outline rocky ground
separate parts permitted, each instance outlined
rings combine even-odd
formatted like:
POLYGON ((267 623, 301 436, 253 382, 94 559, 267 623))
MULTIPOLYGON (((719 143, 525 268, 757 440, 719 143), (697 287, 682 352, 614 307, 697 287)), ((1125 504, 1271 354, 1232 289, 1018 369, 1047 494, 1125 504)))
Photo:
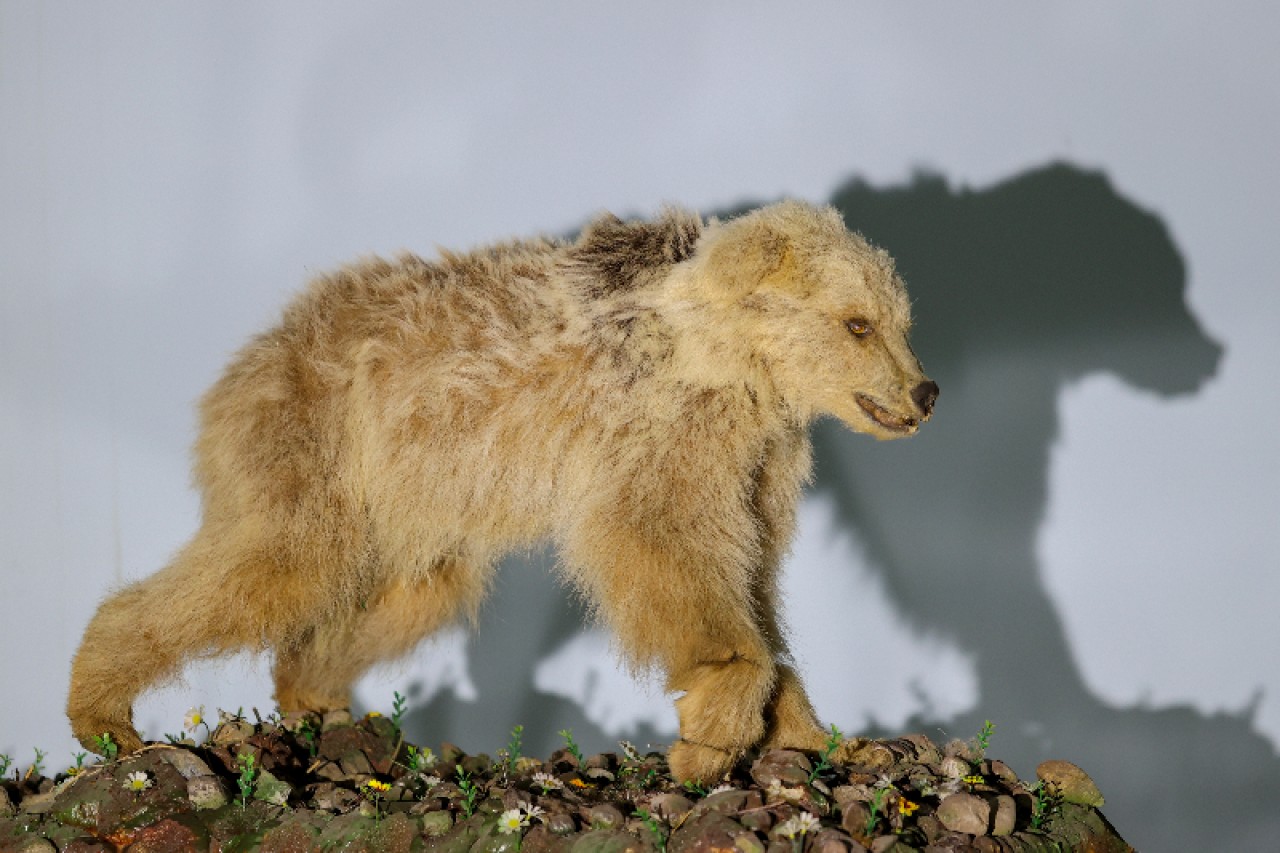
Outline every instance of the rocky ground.
POLYGON ((570 741, 546 761, 520 756, 519 731, 497 756, 469 755, 446 743, 437 752, 405 743, 393 719, 374 715, 358 720, 338 711, 325 717, 255 720, 225 716, 201 746, 188 740, 156 745, 51 779, 32 769, 0 782, 0 851, 85 853, 128 850, 132 853, 172 851, 434 851, 441 853, 903 853, 907 851, 1131 851, 1099 811, 1103 797, 1082 770, 1063 761, 1041 764, 1034 782, 1021 781, 1005 764, 985 756, 985 737, 939 747, 920 734, 884 742, 896 761, 886 769, 828 765, 823 756, 776 749, 744 760, 724 783, 710 790, 674 783, 661 753, 642 754, 625 742, 613 753, 582 757, 570 741))

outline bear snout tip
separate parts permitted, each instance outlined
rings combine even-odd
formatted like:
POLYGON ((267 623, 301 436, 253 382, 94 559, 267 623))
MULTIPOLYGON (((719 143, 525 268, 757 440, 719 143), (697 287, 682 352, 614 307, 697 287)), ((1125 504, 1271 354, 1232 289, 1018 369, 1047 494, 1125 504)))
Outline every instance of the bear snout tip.
POLYGON ((931 380, 925 380, 917 385, 911 392, 912 399, 925 418, 931 416, 934 405, 939 393, 939 386, 931 380))

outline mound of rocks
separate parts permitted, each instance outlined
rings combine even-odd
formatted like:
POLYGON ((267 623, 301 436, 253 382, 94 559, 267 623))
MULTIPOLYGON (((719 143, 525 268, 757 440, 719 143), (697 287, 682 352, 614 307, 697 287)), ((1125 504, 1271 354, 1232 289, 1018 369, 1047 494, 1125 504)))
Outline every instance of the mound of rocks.
POLYGON ((497 759, 443 744, 438 752, 406 743, 393 721, 375 714, 359 720, 339 711, 320 719, 312 716, 251 722, 226 715, 207 741, 152 744, 132 754, 51 780, 33 771, 0 783, 0 851, 91 853, 95 851, 257 851, 284 853, 319 850, 469 853, 903 853, 907 851, 1131 851, 1101 813, 1102 797, 1085 772, 1066 762, 1045 762, 1029 783, 970 743, 954 742, 941 748, 920 734, 882 742, 886 762, 877 768, 828 764, 821 755, 778 749, 750 756, 715 788, 679 785, 671 778, 663 755, 622 744, 620 752, 585 757, 563 748, 544 761, 500 752, 497 759))

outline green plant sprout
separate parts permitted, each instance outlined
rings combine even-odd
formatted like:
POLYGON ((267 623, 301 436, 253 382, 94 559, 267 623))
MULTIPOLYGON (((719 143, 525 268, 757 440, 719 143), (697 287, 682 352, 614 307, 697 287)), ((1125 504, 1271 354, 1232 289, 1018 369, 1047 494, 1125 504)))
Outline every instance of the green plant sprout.
POLYGON ((512 728, 509 742, 505 748, 498 750, 498 755, 503 768, 503 776, 504 780, 510 777, 515 771, 517 763, 522 755, 522 745, 523 725, 517 725, 512 728))
POLYGON ((458 781, 457 785, 462 795, 462 809, 465 817, 469 818, 473 815, 479 793, 479 788, 471 780, 469 775, 460 764, 456 764, 455 770, 458 781))
POLYGON ((584 764, 585 760, 573 737, 571 730, 566 728, 559 731, 558 733, 564 740, 566 745, 565 748, 577 761, 580 766, 584 764))
POLYGON ((880 813, 883 809, 885 799, 889 793, 890 787, 886 786, 884 787, 878 787, 873 791, 870 803, 870 811, 864 829, 864 834, 869 837, 874 835, 875 829, 880 813))
POLYGON ((1046 832, 1050 823, 1061 807, 1061 795, 1051 786, 1043 781, 1039 781, 1028 790, 1033 796, 1032 813, 1029 829, 1034 832, 1046 832))
POLYGON ((986 720, 982 728, 975 739, 975 744, 978 754, 979 760, 984 758, 989 745, 990 739, 995 730, 995 726, 990 720, 986 720))
POLYGON ((109 732, 105 732, 100 735, 93 738, 95 747, 98 755, 102 756, 108 763, 115 761, 118 754, 119 747, 113 740, 109 732))
POLYGON ((76 776, 85 770, 84 761, 88 754, 84 751, 73 753, 73 758, 75 763, 68 771, 69 775, 76 776))
POLYGON ((239 802, 242 810, 246 808, 249 800, 253 793, 255 787, 257 775, 255 756, 251 753, 242 753, 236 758, 240 768, 239 776, 237 783, 240 792, 239 797, 239 802))
POLYGON ((47 753, 38 748, 34 748, 35 756, 35 760, 30 767, 26 775, 28 779, 32 776, 42 776, 44 768, 43 763, 47 753))
POLYGON ((661 853, 665 853, 667 840, 666 834, 663 832, 658 818, 645 809, 637 809, 635 814, 649 830, 653 837, 656 846, 661 853))
POLYGON ((823 749, 819 754, 818 761, 813 767, 808 777, 808 783, 812 784, 823 771, 831 768, 830 760, 843 741, 843 734, 833 723, 830 728, 830 732, 823 749))
POLYGON ((687 780, 683 786, 685 790, 700 797, 706 797, 710 790, 704 785, 694 780, 687 780))
POLYGON ((0 777, 4 776, 12 765, 13 760, 12 757, 6 754, 0 754, 0 777))
POLYGON ((318 741, 320 732, 316 722, 309 717, 303 717, 297 728, 296 737, 307 746, 309 756, 313 759, 318 755, 318 741))
POLYGON ((397 732, 401 731, 403 717, 407 709, 407 698, 397 691, 393 691, 393 710, 391 718, 392 723, 397 732))

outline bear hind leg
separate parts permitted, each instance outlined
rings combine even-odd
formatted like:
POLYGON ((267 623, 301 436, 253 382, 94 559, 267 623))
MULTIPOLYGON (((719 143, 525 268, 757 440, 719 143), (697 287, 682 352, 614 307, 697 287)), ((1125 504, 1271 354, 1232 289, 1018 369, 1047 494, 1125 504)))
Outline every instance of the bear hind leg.
POLYGON ((263 553, 236 549, 234 534, 218 534, 202 529, 170 564, 153 575, 124 587, 104 600, 89 623, 72 664, 67 711, 75 738, 88 749, 101 753, 96 739, 108 733, 122 754, 143 746, 132 720, 132 706, 137 696, 148 688, 176 675, 187 661, 261 645, 265 603, 248 588, 237 593, 236 579, 280 572, 263 553))
POLYGON ((370 598, 361 609, 315 624, 298 640, 277 647, 273 672, 276 702, 282 713, 319 712, 350 707, 351 686, 363 673, 376 664, 402 657, 430 634, 462 616, 473 616, 485 592, 485 573, 469 571, 457 561, 449 561, 434 568, 425 578, 395 578, 370 598))

